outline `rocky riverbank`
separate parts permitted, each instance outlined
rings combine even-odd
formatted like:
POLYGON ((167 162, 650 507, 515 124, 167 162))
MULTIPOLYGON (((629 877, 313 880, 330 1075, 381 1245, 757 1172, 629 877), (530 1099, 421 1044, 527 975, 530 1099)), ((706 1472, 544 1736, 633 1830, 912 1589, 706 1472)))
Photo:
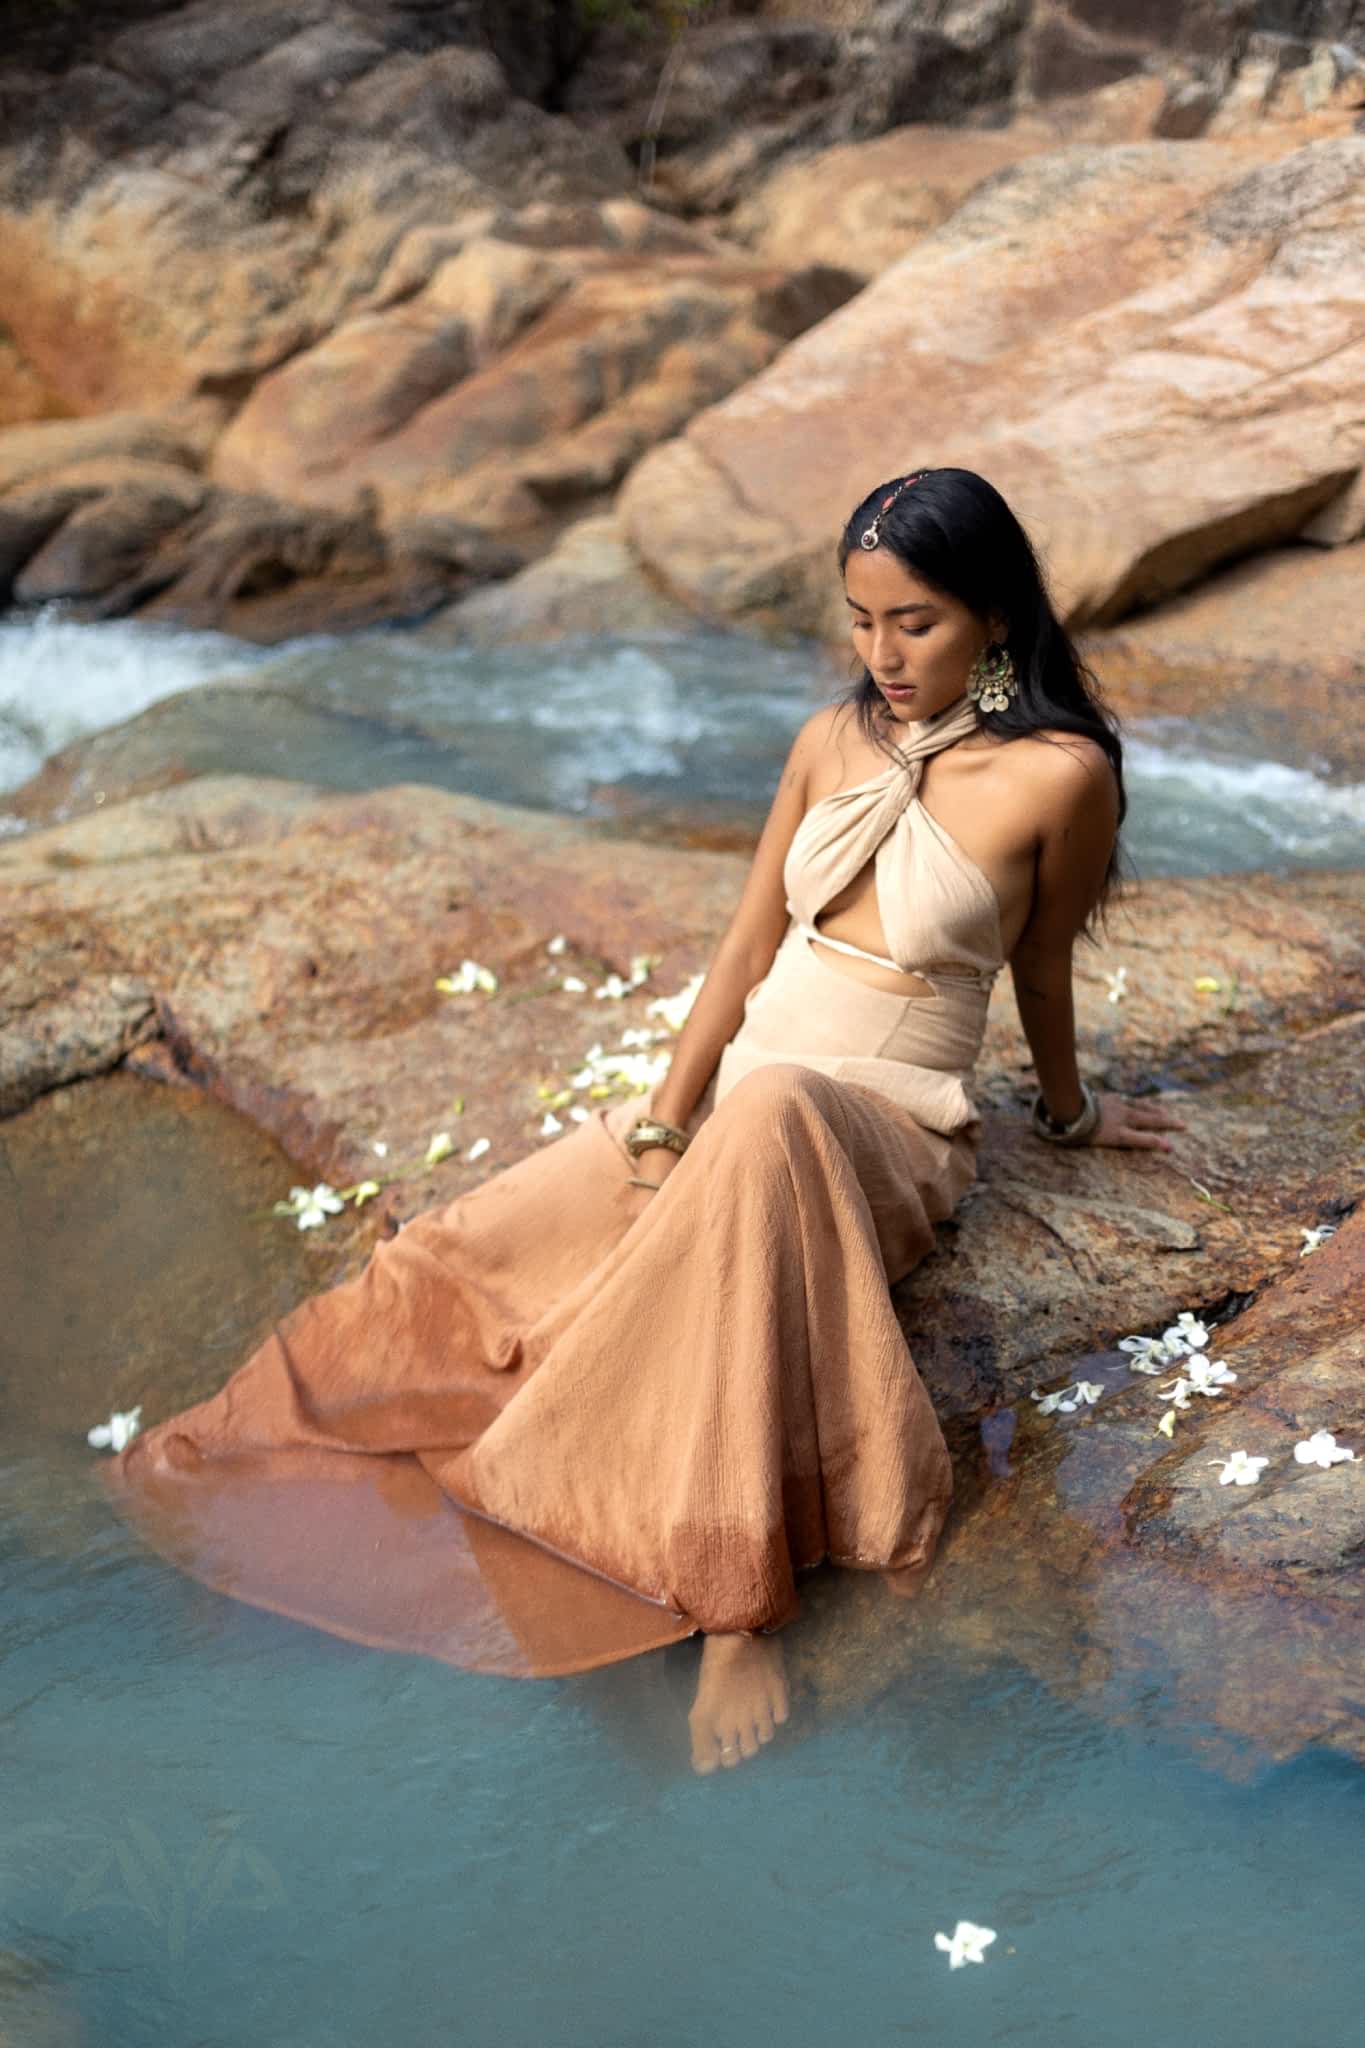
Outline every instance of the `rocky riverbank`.
MULTIPOLYGON (((1359 1323, 1363 1127, 1357 1078, 1365 1042, 1365 876, 1317 874, 1147 884, 1120 912, 1106 946, 1078 960, 1078 1013, 1084 1066, 1114 1086, 1179 1089, 1188 1126, 1173 1157, 1046 1151, 1024 1129, 1027 1053, 1006 996, 998 1000, 979 1074, 985 1125, 980 1178, 929 1261, 896 1290, 903 1325, 954 1441, 962 1500, 931 1600, 936 1623, 1021 1656, 1065 1688, 1102 1664, 1134 1682, 1154 1640, 1177 1673, 1180 1706, 1280 1756, 1315 1740, 1363 1753, 1355 1708, 1365 1461, 1318 1473, 1294 1465, 1292 1441, 1324 1427, 1365 1451, 1359 1323), (1194 1402, 1171 1439, 1157 1434, 1159 1383, 1132 1374, 1118 1338, 1161 1329, 1184 1309, 1219 1317, 1215 1349, 1239 1375, 1228 1395, 1194 1402), (1079 1374, 1105 1389, 1098 1406, 1071 1416, 1038 1417, 1029 1393, 1079 1374), (1274 1461, 1258 1488, 1222 1488, 1206 1461, 1242 1448, 1274 1461), (1018 1535, 1027 1525, 1036 1599, 1018 1607, 1018 1535), (1338 1232, 1304 1260, 1302 1231, 1326 1225, 1338 1232), (1108 1000, 1116 966, 1128 968, 1124 1000, 1108 1000)), ((0 1103, 12 1115, 67 1082, 117 1069, 200 1086, 246 1114, 312 1178, 343 1186, 388 1173, 373 1145, 416 1165, 337 1229, 334 1274, 353 1269, 378 1233, 543 1144, 544 1091, 565 1089, 594 1042, 613 1047, 625 1029, 669 1030, 646 1006, 705 968, 745 873, 742 856, 620 844, 566 820, 416 788, 330 798, 301 787, 223 777, 158 792, 0 846, 0 914, 13 945, 0 969, 0 1103), (468 956, 496 971, 497 993, 444 994, 434 984, 468 956), (421 1166, 430 1136, 449 1130, 453 1155, 421 1166), (654 956, 650 978, 630 989, 632 961, 654 956), (625 993, 595 997, 613 972, 625 993)), ((811 1683, 866 1691, 914 1645, 870 1600, 855 1599, 811 1683)), ((87 1390, 93 1403, 167 1405, 133 1373, 126 1386, 87 1390)), ((222 1360, 205 1358, 202 1389, 222 1378, 222 1360)))
POLYGON ((1188 711, 1249 667, 1243 698, 1316 713, 1317 753, 1356 773, 1359 746, 1332 747, 1342 682, 1360 660, 1358 607, 1333 604, 1361 563, 1361 217, 1365 36, 1353 5, 1199 7, 1157 24, 1149 9, 1052 0, 846 0, 806 21, 786 3, 713 10, 677 38, 572 5, 380 4, 109 0, 56 32, 21 8, 0 83, 0 279, 9 311, 0 353, 0 599, 217 626, 261 640, 436 612, 454 637, 628 625, 656 609, 832 635, 829 548, 840 517, 889 463, 962 462, 997 481, 1037 536, 1067 622, 1095 633, 1100 667, 1133 692, 1188 711))

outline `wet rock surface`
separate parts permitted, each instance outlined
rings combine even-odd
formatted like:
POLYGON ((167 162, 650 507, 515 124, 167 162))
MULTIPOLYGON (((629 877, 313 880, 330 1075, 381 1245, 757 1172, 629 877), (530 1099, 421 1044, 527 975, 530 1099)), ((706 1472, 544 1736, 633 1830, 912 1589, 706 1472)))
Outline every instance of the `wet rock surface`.
MULTIPOLYGON (((1045 1149, 1024 1128, 1025 1049, 1005 996, 999 998, 981 1068, 982 1172, 929 1260, 895 1290, 903 1327, 954 1444, 961 1492, 949 1543, 909 1625, 868 1589, 812 1585, 809 1684, 829 1708, 876 1688, 929 1627, 971 1652, 1018 1655, 1055 1685, 1115 1713, 1158 1655, 1173 1675, 1172 1710, 1276 1756, 1319 1741, 1362 1755, 1358 1618, 1365 1519, 1359 1203, 1365 1138, 1357 1077, 1365 1047, 1365 876, 1317 874, 1148 884, 1126 911, 1122 947, 1080 963, 1077 1006, 1084 1066, 1112 1085, 1176 1088, 1187 1127, 1171 1156, 1045 1149), (1162 1381, 1134 1376, 1117 1338, 1161 1329, 1186 1307, 1218 1319, 1209 1350, 1238 1373, 1236 1385, 1181 1412, 1173 1441, 1156 1434, 1162 1381), (1066 1375, 1102 1385, 1097 1407, 1041 1419, 1028 1395, 1066 1375), (1362 1452, 1359 1462, 1322 1472, 1293 1464, 1292 1442, 1323 1427, 1362 1452), (1257 1488, 1222 1487, 1210 1462, 1240 1448, 1272 1459, 1257 1488), (1120 951, 1141 968, 1121 1005, 1108 1002, 1104 975, 1120 951), (1303 1229, 1339 1225, 1320 1250, 1300 1258, 1303 1229)), ((289 1182, 386 1176, 375 1142, 405 1169, 367 1208, 309 1237, 313 1289, 358 1266, 375 1234, 509 1165, 541 1142, 539 1082, 566 1080, 590 1045, 645 1022, 645 1002, 705 967, 746 868, 740 856, 616 844, 566 821, 416 788, 353 799, 224 777, 134 800, 0 848, 0 914, 16 943, 3 973, 0 1069, 13 1114, 3 1129, 13 1162, 33 1133, 83 1146, 82 1105, 117 1087, 146 1145, 163 1119, 245 1113, 275 1199, 289 1182), (594 985, 642 951, 662 955, 648 983, 620 1003, 556 990, 544 944, 561 930, 569 946, 554 964, 594 985), (468 955, 502 976, 497 995, 441 996, 432 983, 468 955), (434 1168, 421 1163, 429 1137, 449 1129, 457 1154, 434 1168), (462 1157, 476 1136, 492 1143, 477 1163, 462 1157), (120 1065, 112 1079, 58 1086, 120 1065)), ((229 1317, 224 1354, 191 1360, 179 1322, 173 1344, 139 1336, 140 1365, 110 1379, 110 1406, 149 1394, 168 1411, 247 1352, 246 1325, 229 1317)), ((274 1220, 240 1241, 267 1277, 300 1234, 274 1220)), ((95 1380, 78 1375, 70 1394, 88 1407, 95 1380)))

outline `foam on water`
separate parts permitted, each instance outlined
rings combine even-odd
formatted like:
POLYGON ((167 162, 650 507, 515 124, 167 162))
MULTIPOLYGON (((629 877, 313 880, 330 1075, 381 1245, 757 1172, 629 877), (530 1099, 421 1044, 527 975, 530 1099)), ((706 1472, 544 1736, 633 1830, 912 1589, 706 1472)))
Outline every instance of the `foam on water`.
MULTIPOLYGON (((805 716, 840 693, 839 672, 816 647, 781 647, 716 631, 485 649, 452 647, 399 630, 313 637, 267 650, 219 636, 120 623, 78 626, 51 612, 32 620, 0 622, 0 789, 24 780, 55 750, 183 692, 191 693, 160 741, 194 773, 278 774, 350 791, 414 780, 510 803, 593 817, 611 815, 623 799, 632 815, 718 805, 760 827, 792 736, 805 716), (220 693, 195 698, 203 686, 245 675, 261 686, 224 710, 220 693)), ((1128 848, 1138 872, 1153 875, 1360 865, 1365 853, 1365 786, 1334 784, 1311 768, 1250 756, 1231 722, 1151 718, 1127 725, 1128 848)), ((0 834, 23 828, 0 811, 0 834)))

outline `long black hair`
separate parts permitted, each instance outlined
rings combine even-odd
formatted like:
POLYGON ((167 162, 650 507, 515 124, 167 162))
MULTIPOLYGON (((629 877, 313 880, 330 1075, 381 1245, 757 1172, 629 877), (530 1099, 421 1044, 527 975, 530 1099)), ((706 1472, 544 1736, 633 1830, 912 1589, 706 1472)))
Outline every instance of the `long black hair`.
MULTIPOLYGON (((1128 811, 1118 720, 1105 703, 1097 677, 1081 659, 1055 612, 1031 541, 1000 493, 980 475, 962 467, 917 470, 881 483, 856 507, 841 535, 837 550, 839 573, 876 518, 877 542, 924 582, 960 600, 984 626, 996 614, 1008 621, 1003 643, 1012 659, 1018 685, 1004 710, 979 713, 984 727, 1004 739, 1065 731, 1094 740, 1105 752, 1117 782, 1119 827, 1128 811), (886 498, 898 490, 894 503, 882 511, 886 498)), ((891 753, 875 720, 885 701, 864 665, 851 690, 837 701, 854 703, 864 737, 891 753)), ((1124 866, 1117 833, 1096 906, 1087 922, 1087 932, 1121 882, 1124 866)))

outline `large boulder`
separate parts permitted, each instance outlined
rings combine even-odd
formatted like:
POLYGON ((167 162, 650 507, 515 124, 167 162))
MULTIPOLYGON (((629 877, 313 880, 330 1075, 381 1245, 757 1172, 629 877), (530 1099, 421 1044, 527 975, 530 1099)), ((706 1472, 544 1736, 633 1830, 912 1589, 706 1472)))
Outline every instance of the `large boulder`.
POLYGON ((1269 128, 1242 139, 1073 147, 1023 160, 988 177, 933 234, 730 399, 698 416, 680 439, 650 453, 629 476, 620 503, 633 546, 662 582, 704 615, 840 635, 842 602, 831 556, 840 521, 878 479, 911 466, 956 464, 980 470, 1003 492, 1039 545, 1061 613, 1070 625, 1115 623, 1241 555, 1293 539, 1352 488, 1365 450, 1358 400, 1365 273, 1365 136, 1334 133, 1288 151, 1269 128))

